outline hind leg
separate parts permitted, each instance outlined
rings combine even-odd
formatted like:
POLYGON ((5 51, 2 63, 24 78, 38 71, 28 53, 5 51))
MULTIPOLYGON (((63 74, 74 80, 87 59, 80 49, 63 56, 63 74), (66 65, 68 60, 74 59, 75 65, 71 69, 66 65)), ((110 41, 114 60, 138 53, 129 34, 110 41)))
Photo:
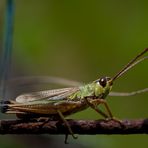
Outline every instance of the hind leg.
MULTIPOLYGON (((77 136, 75 136, 70 126, 65 118, 62 113, 58 110, 57 111, 62 120, 65 124, 67 127, 69 132, 75 140, 76 138, 77 140, 77 136)), ((68 135, 69 134, 66 134, 65 139, 65 143, 67 143, 68 135)))

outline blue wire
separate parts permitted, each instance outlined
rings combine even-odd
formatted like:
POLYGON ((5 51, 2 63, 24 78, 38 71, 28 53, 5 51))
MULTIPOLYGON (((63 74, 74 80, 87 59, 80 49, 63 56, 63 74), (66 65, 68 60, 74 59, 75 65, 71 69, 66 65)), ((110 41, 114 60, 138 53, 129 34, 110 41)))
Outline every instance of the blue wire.
POLYGON ((6 10, 5 14, 6 13, 4 34, 4 38, 3 49, 2 55, 1 59, 2 58, 0 70, 0 83, 1 89, 0 94, 2 98, 3 96, 3 99, 5 99, 6 91, 6 81, 7 81, 10 69, 11 56, 12 50, 12 46, 13 30, 14 13, 14 1, 12 0, 7 0, 6 5, 6 10))

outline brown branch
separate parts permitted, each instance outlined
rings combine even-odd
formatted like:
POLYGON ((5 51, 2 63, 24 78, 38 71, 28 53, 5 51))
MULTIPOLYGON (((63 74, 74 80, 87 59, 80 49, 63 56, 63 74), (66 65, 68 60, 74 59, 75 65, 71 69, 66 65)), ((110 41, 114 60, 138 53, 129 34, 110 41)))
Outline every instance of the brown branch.
MULTIPOLYGON (((105 120, 67 120, 72 129, 75 134, 79 134, 84 135, 84 134, 88 135, 103 134, 148 134, 148 119, 139 119, 135 120, 123 120, 122 123, 112 120, 107 121, 105 120)), ((13 120, 0 120, 0 134, 64 134, 68 133, 67 127, 62 122, 58 121, 37 121, 33 121, 13 120)))

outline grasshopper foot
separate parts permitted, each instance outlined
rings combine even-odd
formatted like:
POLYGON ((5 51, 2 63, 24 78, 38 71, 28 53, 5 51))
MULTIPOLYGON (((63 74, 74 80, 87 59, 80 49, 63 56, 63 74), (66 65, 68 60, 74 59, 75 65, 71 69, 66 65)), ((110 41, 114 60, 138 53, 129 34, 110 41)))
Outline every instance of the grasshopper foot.
POLYGON ((112 120, 120 124, 120 126, 124 128, 125 127, 123 121, 115 117, 111 117, 113 118, 109 118, 105 119, 108 121, 112 120))
POLYGON ((123 124, 122 120, 119 119, 115 117, 110 117, 112 118, 106 118, 107 122, 108 121, 112 120, 121 124, 123 124))
POLYGON ((73 139, 77 139, 79 137, 73 134, 72 135, 73 139))
MULTIPOLYGON (((67 134, 66 133, 64 143, 66 144, 70 144, 68 142, 68 137, 69 135, 67 134)), ((77 139, 78 137, 73 134, 71 134, 71 136, 74 138, 72 139, 77 139)))
POLYGON ((114 121, 118 122, 118 123, 122 124, 122 120, 119 119, 115 117, 110 118, 114 121))

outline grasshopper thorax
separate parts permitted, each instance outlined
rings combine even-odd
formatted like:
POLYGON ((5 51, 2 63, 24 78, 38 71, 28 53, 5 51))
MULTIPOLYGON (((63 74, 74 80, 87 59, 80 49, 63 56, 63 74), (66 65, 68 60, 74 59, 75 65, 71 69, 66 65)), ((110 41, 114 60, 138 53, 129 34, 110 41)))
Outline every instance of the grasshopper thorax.
POLYGON ((112 86, 112 79, 109 77, 101 77, 101 78, 95 81, 95 96, 97 97, 101 97, 103 99, 108 95, 111 90, 112 86))

